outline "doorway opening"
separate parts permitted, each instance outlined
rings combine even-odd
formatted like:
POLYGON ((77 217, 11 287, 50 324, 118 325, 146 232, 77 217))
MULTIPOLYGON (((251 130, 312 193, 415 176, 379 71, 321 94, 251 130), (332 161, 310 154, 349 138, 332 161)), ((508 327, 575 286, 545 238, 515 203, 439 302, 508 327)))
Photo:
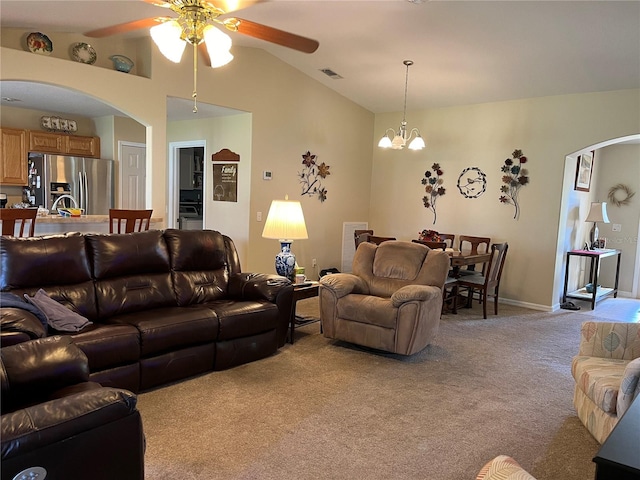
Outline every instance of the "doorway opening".
POLYGON ((194 230, 202 230, 204 226, 204 216, 206 208, 204 200, 205 177, 204 172, 205 141, 191 141, 187 142, 170 142, 169 169, 170 174, 169 187, 169 206, 168 224, 172 228, 194 230))

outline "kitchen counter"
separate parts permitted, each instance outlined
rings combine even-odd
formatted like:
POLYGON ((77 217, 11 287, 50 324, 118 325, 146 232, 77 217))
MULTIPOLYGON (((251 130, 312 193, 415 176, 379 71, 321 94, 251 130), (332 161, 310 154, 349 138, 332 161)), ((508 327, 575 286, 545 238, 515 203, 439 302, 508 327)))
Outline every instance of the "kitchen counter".
MULTIPOLYGON (((35 236, 71 232, 94 233, 109 233, 109 215, 83 215, 79 217, 65 217, 58 215, 49 215, 45 216, 37 216, 35 224, 35 236)), ((164 229, 164 222, 162 217, 152 217, 150 223, 150 229, 164 229)))

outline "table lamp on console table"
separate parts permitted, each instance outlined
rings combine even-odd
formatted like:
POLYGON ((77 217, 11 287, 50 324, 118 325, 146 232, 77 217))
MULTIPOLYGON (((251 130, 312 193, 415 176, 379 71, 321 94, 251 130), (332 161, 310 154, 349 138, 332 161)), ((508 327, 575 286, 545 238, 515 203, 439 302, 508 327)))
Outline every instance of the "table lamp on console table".
POLYGON ((308 238, 303 212, 299 201, 289 201, 287 195, 284 200, 273 200, 270 207, 262 234, 262 238, 277 239, 281 242, 281 251, 276 255, 275 264, 276 272, 280 275, 294 281, 295 267, 296 262, 295 256, 291 251, 291 243, 295 240, 308 238))
POLYGON ((590 244, 591 248, 599 248, 598 239, 599 241, 599 232, 597 224, 599 222, 606 223, 610 223, 607 213, 606 202, 599 203, 593 202, 595 203, 591 203, 589 212, 585 222, 594 222, 592 228, 590 232, 590 244))

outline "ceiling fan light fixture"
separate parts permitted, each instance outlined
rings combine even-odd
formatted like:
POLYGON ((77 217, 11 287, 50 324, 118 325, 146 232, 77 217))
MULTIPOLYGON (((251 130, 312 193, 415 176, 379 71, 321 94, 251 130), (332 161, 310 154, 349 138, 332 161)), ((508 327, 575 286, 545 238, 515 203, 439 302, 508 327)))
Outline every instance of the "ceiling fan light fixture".
POLYGON ((185 49, 187 42, 181 38, 182 33, 182 29, 179 23, 174 20, 170 20, 150 28, 150 34, 154 42, 158 47, 160 51, 166 58, 175 63, 179 63, 185 49))
POLYGON ((407 141, 409 141, 409 149, 414 150, 422 150, 426 145, 417 128, 413 128, 408 136, 407 134, 406 110, 408 83, 408 76, 409 66, 413 65, 413 60, 404 60, 403 63, 406 67, 403 118, 397 133, 389 127, 386 131, 385 134, 378 143, 378 147, 383 148, 389 148, 397 150, 403 149, 406 145, 407 141), (392 141, 388 131, 390 131, 395 135, 392 141))
POLYGON ((217 68, 228 64, 234 57, 229 51, 232 45, 231 37, 212 25, 205 27, 203 32, 205 44, 210 58, 212 68, 217 68))

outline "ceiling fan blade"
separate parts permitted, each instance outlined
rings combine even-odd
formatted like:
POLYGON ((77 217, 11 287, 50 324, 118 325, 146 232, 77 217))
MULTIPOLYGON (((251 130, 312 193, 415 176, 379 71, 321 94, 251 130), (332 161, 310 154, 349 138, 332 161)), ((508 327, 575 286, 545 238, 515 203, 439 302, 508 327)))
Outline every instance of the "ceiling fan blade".
POLYGON ((304 37, 243 19, 237 18, 225 19, 224 23, 228 22, 231 24, 235 23, 237 26, 237 32, 253 37, 293 49, 306 53, 312 53, 316 51, 319 46, 319 42, 315 40, 304 37))
POLYGON ((90 37, 99 38, 117 34, 124 33, 140 29, 149 28, 167 20, 167 17, 153 17, 120 24, 83 33, 85 36, 90 37))

